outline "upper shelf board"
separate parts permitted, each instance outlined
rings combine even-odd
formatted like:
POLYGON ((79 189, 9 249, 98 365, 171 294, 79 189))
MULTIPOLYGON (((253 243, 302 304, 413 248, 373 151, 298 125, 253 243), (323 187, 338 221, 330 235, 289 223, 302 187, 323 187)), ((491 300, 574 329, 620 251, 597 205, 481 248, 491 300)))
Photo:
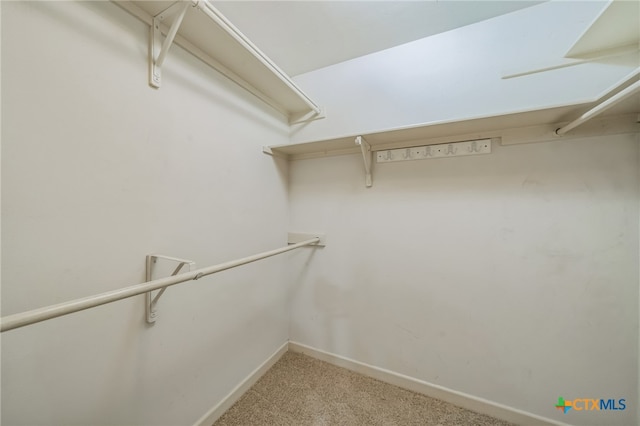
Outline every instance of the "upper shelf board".
POLYGON ((356 136, 363 136, 370 145, 372 151, 400 148, 430 144, 435 144, 487 138, 502 138, 502 144, 509 144, 564 139, 587 135, 591 132, 600 132, 604 134, 635 132, 639 131, 640 95, 635 95, 607 111, 602 117, 617 117, 613 120, 597 120, 562 137, 556 135, 555 130, 571 121, 592 107, 596 102, 583 103, 498 115, 471 118, 463 120, 434 122, 400 128, 316 141, 267 147, 266 151, 292 159, 300 159, 331 155, 350 154, 359 152, 359 148, 355 143, 356 136))
MULTIPOLYGON (((252 53, 224 29, 196 7, 190 6, 178 31, 175 42, 247 89, 293 120, 310 112, 309 104, 302 99, 294 90, 252 53)), ((114 2, 140 19, 150 25, 154 17, 171 6, 175 1, 115 1, 114 2)), ((176 14, 169 14, 162 19, 163 25, 162 31, 164 35, 173 22, 176 14)), ((163 64, 170 67, 171 57, 163 64)))
POLYGON ((611 0, 568 51, 566 57, 574 58, 591 57, 596 56, 600 53, 624 47, 633 47, 637 50, 640 46, 640 2, 636 1, 616 0, 611 0))

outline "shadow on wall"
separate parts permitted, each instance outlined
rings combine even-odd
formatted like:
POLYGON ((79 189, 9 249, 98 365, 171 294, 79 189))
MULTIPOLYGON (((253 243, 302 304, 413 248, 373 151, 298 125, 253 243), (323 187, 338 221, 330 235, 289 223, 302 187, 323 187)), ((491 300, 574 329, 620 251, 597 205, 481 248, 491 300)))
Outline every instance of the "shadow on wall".
POLYGON ((290 314, 292 311, 292 303, 298 296, 301 289, 299 283, 305 282, 309 274, 310 266, 313 262, 318 249, 313 249, 309 250, 297 250, 289 253, 285 260, 286 264, 290 267, 288 277, 287 300, 287 307, 290 314))
MULTIPOLYGON (((55 2, 25 2, 26 7, 30 8, 32 14, 40 14, 44 17, 58 21, 63 26, 67 28, 71 28, 84 38, 87 39, 87 44, 91 43, 95 43, 108 50, 126 57, 130 56, 131 52, 127 50, 127 44, 118 41, 123 39, 116 36, 105 27, 101 28, 87 25, 85 20, 81 19, 73 14, 71 8, 61 7, 55 2)), ((73 5, 73 8, 80 7, 84 9, 84 12, 88 11, 103 18, 106 26, 111 26, 115 23, 121 22, 121 18, 115 16, 117 12, 126 13, 116 6, 106 2, 79 2, 73 5)), ((137 51, 140 57, 144 57, 145 63, 148 53, 146 49, 141 48, 147 44, 140 43, 140 47, 137 51)), ((139 37, 139 35, 133 34, 133 29, 121 26, 119 30, 123 33, 128 32, 131 37, 139 37)), ((132 16, 131 20, 136 20, 132 16)))

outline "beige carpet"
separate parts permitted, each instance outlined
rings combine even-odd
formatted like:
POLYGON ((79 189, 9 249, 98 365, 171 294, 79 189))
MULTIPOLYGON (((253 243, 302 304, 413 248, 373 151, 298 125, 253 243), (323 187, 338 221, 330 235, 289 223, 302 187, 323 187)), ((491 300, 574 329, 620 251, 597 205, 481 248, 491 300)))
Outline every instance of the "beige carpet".
POLYGON ((510 423, 477 413, 369 378, 298 353, 287 352, 249 391, 216 422, 214 426, 249 426, 272 425, 294 426, 317 425, 438 425, 442 426, 457 425, 472 425, 476 426, 493 425, 506 426, 510 423))

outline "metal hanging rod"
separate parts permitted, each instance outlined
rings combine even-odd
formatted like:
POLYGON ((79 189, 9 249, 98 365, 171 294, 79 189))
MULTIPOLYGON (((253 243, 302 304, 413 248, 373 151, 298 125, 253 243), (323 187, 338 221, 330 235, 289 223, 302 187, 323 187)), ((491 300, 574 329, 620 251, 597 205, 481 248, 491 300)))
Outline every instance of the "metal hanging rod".
POLYGON ((21 327, 95 307, 181 283, 202 278, 202 277, 250 263, 296 249, 301 247, 320 244, 321 240, 319 236, 304 241, 284 247, 223 263, 168 277, 130 286, 124 288, 37 309, 3 317, 0 320, 0 333, 21 327))
MULTIPOLYGON (((582 114, 581 116, 564 126, 557 129, 555 134, 562 136, 571 130, 619 103, 640 90, 640 81, 636 81, 635 83, 607 99, 591 109, 582 114)), ((607 91, 606 96, 620 87, 637 77, 640 73, 640 67, 637 68, 619 82, 611 89, 607 91)))

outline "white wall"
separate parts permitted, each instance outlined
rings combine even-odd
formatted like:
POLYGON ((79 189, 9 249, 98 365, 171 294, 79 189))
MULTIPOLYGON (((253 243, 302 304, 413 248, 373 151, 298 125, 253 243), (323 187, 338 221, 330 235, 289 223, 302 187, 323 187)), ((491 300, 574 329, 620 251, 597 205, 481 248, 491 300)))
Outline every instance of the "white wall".
POLYGON ((290 335, 293 341, 542 416, 574 424, 597 425, 631 425, 637 422, 638 289, 639 135, 622 135, 560 142, 494 148, 492 155, 374 165, 374 187, 365 189, 361 155, 353 155, 295 161, 290 164, 290 203, 291 229, 318 229, 327 232, 329 245, 311 256, 305 253, 292 253, 294 286, 290 335), (564 415, 553 407, 558 398, 626 398, 628 409, 620 412, 574 412, 564 415))
POLYGON ((568 62, 563 56, 607 3, 600 1, 550 1, 522 10, 297 76, 295 80, 305 92, 328 111, 325 119, 293 126, 292 142, 305 142, 368 133, 419 124, 461 120, 591 101, 639 65, 637 54, 509 79, 501 78, 516 71, 534 70, 544 66, 564 64, 568 62))
MULTIPOLYGON (((146 254, 159 253, 192 259, 201 267, 280 246, 286 241, 287 221, 286 166, 261 153, 261 145, 286 143, 288 129, 279 115, 174 45, 165 63, 163 88, 156 91, 147 86, 148 27, 110 2, 2 2, 2 315, 10 314, 118 288, 143 281, 146 254)), ((2 334, 2 423, 8 425, 56 424, 61 425, 169 425, 192 424, 288 339, 283 259, 275 258, 169 289, 159 302, 159 319, 152 328, 145 324, 142 296, 2 334)))
MULTIPOLYGON (((260 146, 287 143, 288 129, 281 117, 180 49, 172 48, 164 70, 164 85, 158 92, 146 86, 147 27, 108 2, 2 2, 2 316, 143 281, 145 254, 160 253, 193 259, 203 266, 282 245, 287 229, 327 231, 330 243, 326 248, 268 260, 169 290, 161 300, 157 324, 145 325, 143 296, 2 334, 2 424, 192 424, 290 336, 292 340, 548 417, 581 424, 631 424, 637 419, 635 406, 624 412, 563 416, 552 407, 558 397, 618 397, 637 402, 639 157, 637 137, 621 136, 496 149, 491 156, 384 164, 374 169, 374 188, 364 189, 361 157, 348 156, 292 162, 287 209, 287 165, 261 153, 260 146), (290 331, 286 303, 292 302, 290 331)), ((535 94, 512 87, 498 90, 499 103, 482 103, 495 87, 485 87, 462 68, 486 56, 478 49, 499 43, 502 36, 467 27, 469 39, 454 45, 464 62, 444 61, 438 72, 453 76, 450 82, 434 78, 416 96, 442 89, 415 108, 397 103, 416 89, 410 86, 370 95, 389 81, 360 71, 370 63, 344 63, 300 83, 328 109, 330 116, 293 133, 300 140, 467 115, 558 101, 552 90, 535 94), (324 85, 337 82, 334 72, 345 72, 341 87, 328 91, 324 85), (445 86, 461 82, 458 98, 445 86)), ((571 81, 566 98, 585 95, 581 82, 588 82, 595 92, 626 72, 628 63, 576 68, 553 84, 571 81)), ((508 64, 489 64, 487 74, 497 78, 508 64)), ((576 19, 587 19, 598 7, 585 5, 576 19)), ((553 26, 552 38, 578 23, 553 26)), ((518 43, 534 43, 524 30, 518 43)), ((380 56, 381 67, 395 64, 380 56)), ((538 76, 528 78, 532 87, 539 84, 538 76)), ((407 68, 408 78, 420 74, 407 68)))

